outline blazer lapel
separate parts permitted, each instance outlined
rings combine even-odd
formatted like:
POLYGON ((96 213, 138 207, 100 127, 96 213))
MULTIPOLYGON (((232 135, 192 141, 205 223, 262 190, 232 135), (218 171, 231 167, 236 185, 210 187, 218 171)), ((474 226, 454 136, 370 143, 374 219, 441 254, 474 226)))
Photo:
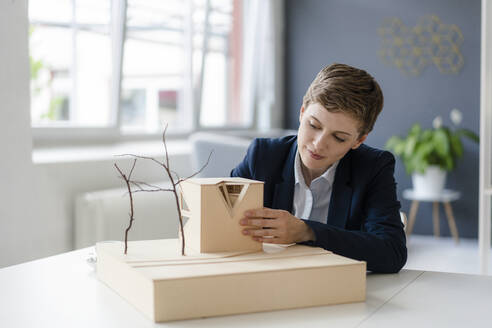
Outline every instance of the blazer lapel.
POLYGON ((290 212, 292 211, 292 207, 294 192, 294 186, 295 182, 294 173, 294 165, 295 157, 297 149, 297 140, 292 145, 282 172, 282 179, 279 183, 275 184, 274 195, 272 205, 273 209, 282 209, 290 212))
POLYGON ((349 215, 352 195, 352 188, 350 184, 351 168, 351 154, 350 152, 343 158, 342 158, 337 168, 333 185, 327 221, 328 224, 342 228, 344 228, 349 215))

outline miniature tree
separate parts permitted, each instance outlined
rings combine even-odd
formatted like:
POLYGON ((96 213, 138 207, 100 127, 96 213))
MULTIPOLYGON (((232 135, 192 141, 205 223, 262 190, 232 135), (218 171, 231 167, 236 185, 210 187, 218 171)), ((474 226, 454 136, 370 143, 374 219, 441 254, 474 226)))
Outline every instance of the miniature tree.
POLYGON ((136 157, 133 162, 133 164, 129 173, 128 176, 123 173, 116 163, 114 163, 115 168, 116 168, 119 173, 121 178, 125 181, 128 191, 130 202, 130 211, 129 215, 130 219, 128 227, 125 230, 125 244, 124 253, 126 256, 127 252, 127 245, 128 233, 132 226, 134 219, 134 213, 133 196, 133 192, 131 188, 131 176, 135 167, 137 161, 136 157))
POLYGON ((162 141, 164 145, 165 153, 165 158, 162 162, 152 157, 143 156, 132 154, 123 154, 117 156, 126 156, 133 157, 134 159, 130 172, 126 176, 116 163, 113 163, 120 176, 125 182, 128 190, 130 203, 129 224, 125 231, 125 245, 124 254, 127 255, 128 233, 132 226, 134 219, 134 214, 133 193, 138 192, 161 192, 159 191, 173 192, 175 198, 178 215, 181 240, 181 254, 185 256, 185 240, 182 215, 179 203, 179 198, 177 190, 177 187, 181 182, 193 177, 202 172, 203 169, 208 165, 213 151, 210 153, 206 163, 196 172, 189 176, 183 179, 174 171, 170 169, 169 158, 165 136, 167 128, 166 124, 162 137, 162 141), (132 175, 138 159, 150 160, 164 169, 173 187, 169 189, 164 188, 144 182, 132 180, 132 175), (136 189, 131 189, 133 185, 136 189))

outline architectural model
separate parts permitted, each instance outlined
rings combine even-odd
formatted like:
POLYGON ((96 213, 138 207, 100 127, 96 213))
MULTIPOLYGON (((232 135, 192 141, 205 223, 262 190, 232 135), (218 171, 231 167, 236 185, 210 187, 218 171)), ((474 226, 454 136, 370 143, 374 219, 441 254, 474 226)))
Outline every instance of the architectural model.
POLYGON ((259 208, 263 207, 263 182, 239 178, 198 178, 186 180, 180 183, 180 203, 182 216, 188 219, 184 227, 184 233, 187 244, 187 253, 208 253, 230 251, 262 251, 262 244, 255 241, 250 237, 242 235, 241 230, 245 228, 239 225, 239 221, 246 210, 259 208))
POLYGON ((123 252, 124 242, 96 243, 98 278, 155 322, 284 309, 364 301, 366 289, 366 263, 346 258, 320 248, 298 245, 287 247, 277 247, 275 252, 264 252, 261 244, 242 234, 239 221, 246 210, 263 206, 263 182, 239 178, 215 178, 211 179, 187 179, 180 182, 179 206, 183 216, 188 218, 184 231, 187 253, 183 256, 179 239, 150 240, 129 242, 128 253, 123 252))

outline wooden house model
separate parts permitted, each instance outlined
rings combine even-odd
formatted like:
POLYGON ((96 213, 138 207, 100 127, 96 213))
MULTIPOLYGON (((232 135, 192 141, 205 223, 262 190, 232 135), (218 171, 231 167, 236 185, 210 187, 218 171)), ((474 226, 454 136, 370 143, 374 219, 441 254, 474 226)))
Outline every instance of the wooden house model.
POLYGON ((238 223, 247 209, 263 208, 263 182, 241 178, 195 178, 186 180, 180 183, 180 206, 183 217, 186 221, 184 228, 186 247, 188 251, 203 253, 242 251, 262 251, 262 244, 241 233, 245 227, 238 223))
POLYGON ((244 227, 239 224, 245 210, 263 207, 263 182, 239 178, 189 179, 180 183, 180 205, 183 215, 188 217, 185 227, 186 256, 181 255, 180 240, 174 239, 131 241, 128 254, 123 254, 124 242, 100 243, 96 244, 98 278, 114 290, 152 320, 156 322, 255 312, 364 301, 366 289, 366 263, 342 257, 324 249, 302 245, 277 248, 274 252, 262 252, 262 244, 240 233, 244 227), (253 288, 259 284, 268 288, 253 288))

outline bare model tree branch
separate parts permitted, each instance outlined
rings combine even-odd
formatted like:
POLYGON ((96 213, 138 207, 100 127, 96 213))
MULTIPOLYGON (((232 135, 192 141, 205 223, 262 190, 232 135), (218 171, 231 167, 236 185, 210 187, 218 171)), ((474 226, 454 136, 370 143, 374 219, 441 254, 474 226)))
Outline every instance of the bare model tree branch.
POLYGON ((131 187, 131 176, 136 165, 137 159, 134 159, 132 167, 127 177, 121 170, 116 163, 114 165, 121 177, 125 182, 127 186, 128 191, 130 200, 130 211, 129 215, 130 219, 129 224, 125 231, 125 247, 124 252, 125 256, 127 253, 127 249, 128 233, 132 226, 134 219, 134 214, 133 195, 131 187))
POLYGON ((178 212, 179 223, 181 239, 181 254, 185 256, 185 240, 183 222, 181 210, 179 203, 179 199, 177 187, 180 183, 201 173, 208 164, 213 152, 211 152, 205 164, 195 173, 184 179, 181 179, 178 174, 169 168, 169 157, 165 135, 167 130, 167 124, 162 136, 165 152, 165 160, 162 162, 152 157, 132 154, 128 154, 116 155, 120 156, 134 157, 134 162, 132 167, 128 176, 123 173, 115 163, 115 166, 123 180, 125 181, 130 197, 130 205, 131 209, 130 216, 130 223, 125 232, 125 255, 127 252, 127 238, 128 232, 132 225, 134 219, 133 200, 132 194, 136 192, 151 192, 168 191, 173 192, 176 203, 176 207, 178 212), (140 181, 131 180, 131 175, 135 166, 137 159, 141 159, 150 160, 164 169, 171 183, 172 187, 171 189, 164 188, 140 181), (134 186, 136 189, 132 190, 130 186, 134 186))
POLYGON ((135 158, 150 160, 161 166, 164 166, 165 164, 159 161, 152 157, 146 156, 137 155, 128 153, 127 154, 123 154, 117 155, 115 156, 123 157, 127 157, 129 156, 135 158))
POLYGON ((134 192, 132 193, 149 192, 161 192, 165 191, 172 192, 174 191, 171 189, 137 189, 132 191, 134 192))
MULTIPOLYGON (((183 179, 179 179, 178 181, 177 184, 181 183, 181 182, 191 178, 202 172, 204 168, 208 165, 211 157, 213 153, 213 149, 210 153, 208 158, 205 164, 195 173, 183 179)), ((179 176, 177 177, 179 178, 179 176)))
POLYGON ((178 174, 167 166, 168 158, 166 158, 166 163, 159 161, 152 157, 138 155, 129 153, 125 154, 117 155, 115 156, 129 156, 134 158, 150 160, 154 162, 165 169, 168 174, 168 175, 173 183, 174 186, 176 186, 183 181, 192 178, 202 172, 204 169, 209 163, 211 157, 213 153, 213 149, 208 157, 208 158, 205 164, 198 171, 187 177, 182 179, 180 179, 178 174), (176 175, 176 183, 175 181, 174 183, 175 179, 171 179, 172 178, 172 174, 176 175))
POLYGON ((172 170, 171 169, 171 173, 175 175, 176 179, 176 180, 180 180, 180 177, 178 173, 172 170))
POLYGON ((132 185, 133 185, 139 189, 134 191, 172 191, 172 189, 168 189, 160 187, 156 185, 154 185, 139 181, 131 181, 132 185), (151 188, 153 189, 146 189, 143 187, 151 188))

